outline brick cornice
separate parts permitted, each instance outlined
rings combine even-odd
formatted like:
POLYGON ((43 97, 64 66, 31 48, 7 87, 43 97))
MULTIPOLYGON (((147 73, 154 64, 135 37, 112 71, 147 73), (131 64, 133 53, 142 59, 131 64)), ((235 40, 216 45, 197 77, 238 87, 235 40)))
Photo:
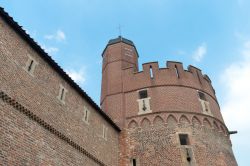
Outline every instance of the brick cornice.
POLYGON ((160 112, 155 112, 144 114, 134 116, 126 117, 126 120, 132 119, 140 117, 152 115, 165 114, 172 114, 170 115, 176 114, 180 114, 182 115, 185 114, 183 115, 188 114, 198 115, 201 116, 208 117, 217 121, 221 123, 219 124, 222 124, 227 130, 228 132, 228 129, 224 122, 219 119, 212 116, 196 112, 179 111, 158 111, 160 112))

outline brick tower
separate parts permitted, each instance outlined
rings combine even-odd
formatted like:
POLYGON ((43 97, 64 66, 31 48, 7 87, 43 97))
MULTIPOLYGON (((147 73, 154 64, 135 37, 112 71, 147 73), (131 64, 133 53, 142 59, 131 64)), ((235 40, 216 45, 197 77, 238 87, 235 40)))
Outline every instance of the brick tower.
POLYGON ((223 120, 211 81, 207 75, 203 75, 200 69, 189 65, 188 70, 183 69, 182 63, 176 62, 167 62, 167 68, 159 68, 157 62, 143 64, 143 71, 138 71, 138 54, 135 46, 132 41, 119 36, 118 38, 110 40, 103 52, 101 104, 102 109, 119 125, 122 130, 120 137, 120 165, 145 166, 165 166, 169 165, 184 166, 236 166, 237 164, 233 154, 228 130, 223 120))

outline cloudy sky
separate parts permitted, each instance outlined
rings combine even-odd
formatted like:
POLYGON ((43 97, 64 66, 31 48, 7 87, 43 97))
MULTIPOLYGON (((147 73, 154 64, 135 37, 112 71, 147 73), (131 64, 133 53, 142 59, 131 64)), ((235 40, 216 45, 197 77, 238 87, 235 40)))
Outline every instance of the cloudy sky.
POLYGON ((99 104, 101 77, 101 54, 109 39, 117 37, 119 33, 118 27, 121 26, 121 34, 135 43, 140 56, 139 62, 140 64, 151 61, 159 61, 160 67, 164 67, 167 60, 182 61, 186 67, 190 64, 194 65, 202 69, 203 73, 208 74, 212 80, 221 108, 226 124, 230 130, 237 130, 238 134, 231 136, 234 152, 239 165, 244 166, 249 165, 250 161, 249 153, 250 149, 250 144, 248 144, 250 136, 250 110, 247 106, 250 100, 250 1, 246 0, 169 0, 106 0, 104 1, 98 0, 1 0, 0 5, 42 46, 53 58, 93 99, 99 104))

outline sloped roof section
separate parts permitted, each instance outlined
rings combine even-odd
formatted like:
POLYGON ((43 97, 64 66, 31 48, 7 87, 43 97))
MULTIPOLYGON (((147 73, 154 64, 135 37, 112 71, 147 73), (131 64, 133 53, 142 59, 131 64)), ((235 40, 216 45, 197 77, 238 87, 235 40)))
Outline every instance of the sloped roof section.
POLYGON ((118 36, 118 37, 114 39, 110 39, 108 43, 102 53, 102 57, 104 53, 108 46, 118 43, 122 42, 123 43, 127 44, 134 47, 138 57, 139 57, 138 51, 137 50, 133 42, 134 41, 132 41, 121 36, 118 36))
POLYGON ((134 43, 132 41, 125 38, 121 36, 118 36, 117 38, 109 40, 108 45, 115 44, 116 43, 123 42, 129 45, 134 46, 134 43))
POLYGON ((37 52, 39 56, 47 62, 62 78, 78 92, 96 111, 108 122, 113 126, 113 128, 117 130, 117 131, 121 131, 119 127, 115 124, 107 114, 103 112, 99 106, 89 97, 85 91, 80 88, 78 84, 76 84, 56 62, 38 45, 39 44, 35 42, 34 39, 29 36, 22 28, 18 23, 14 21, 14 20, 8 13, 4 11, 4 8, 0 7, 0 15, 5 21, 5 22, 9 24, 18 35, 22 38, 37 52))

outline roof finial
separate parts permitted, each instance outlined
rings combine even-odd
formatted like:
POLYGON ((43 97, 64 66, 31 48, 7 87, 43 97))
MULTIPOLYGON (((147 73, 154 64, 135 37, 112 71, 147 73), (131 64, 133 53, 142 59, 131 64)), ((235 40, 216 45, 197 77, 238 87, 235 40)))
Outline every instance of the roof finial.
POLYGON ((119 24, 118 29, 119 33, 119 37, 121 37, 122 34, 121 31, 122 26, 119 24))

